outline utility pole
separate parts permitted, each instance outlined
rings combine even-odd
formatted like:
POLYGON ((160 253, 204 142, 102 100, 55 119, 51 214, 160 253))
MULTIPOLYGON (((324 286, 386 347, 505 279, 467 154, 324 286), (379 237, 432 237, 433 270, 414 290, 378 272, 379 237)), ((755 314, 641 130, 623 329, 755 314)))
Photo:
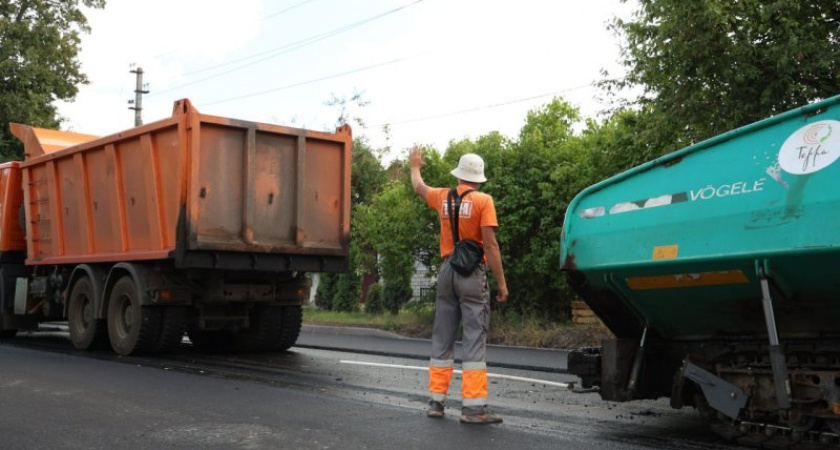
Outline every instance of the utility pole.
POLYGON ((135 111, 135 126, 139 126, 143 124, 141 115, 142 107, 142 94, 148 94, 148 84, 143 84, 143 69, 140 67, 135 68, 129 72, 136 74, 136 80, 135 99, 127 101, 131 105, 128 109, 135 111))

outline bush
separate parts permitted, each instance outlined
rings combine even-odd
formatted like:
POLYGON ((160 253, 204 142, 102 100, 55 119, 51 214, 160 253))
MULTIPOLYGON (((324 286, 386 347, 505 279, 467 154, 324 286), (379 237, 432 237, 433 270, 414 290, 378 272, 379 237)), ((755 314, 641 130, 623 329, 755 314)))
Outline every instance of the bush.
POLYGON ((382 284, 375 283, 370 286, 365 303, 365 312, 371 314, 379 315, 384 313, 383 290, 382 284))
POLYGON ((361 294, 360 278, 351 272, 338 275, 336 283, 336 292, 332 302, 332 309, 336 311, 349 312, 357 311, 359 307, 359 301, 361 294))
POLYGON ((344 273, 340 274, 321 274, 318 288, 316 292, 315 302, 317 307, 323 310, 351 312, 358 310, 358 301, 360 297, 360 286, 359 277, 352 273, 344 273))
POLYGON ((414 315, 418 323, 422 325, 427 326, 431 329, 434 321, 435 310, 435 306, 434 302, 421 301, 410 301, 404 305, 403 310, 406 313, 414 315))
POLYGON ((336 282, 339 275, 327 274, 319 274, 319 284, 316 291, 315 302, 318 309, 325 310, 333 310, 333 299, 336 293, 336 282))
POLYGON ((421 303, 433 305, 435 304, 437 296, 437 287, 436 282, 435 284, 426 289, 421 289, 421 292, 419 300, 421 303))
POLYGON ((400 307, 411 299, 413 294, 409 280, 393 281, 386 281, 383 291, 383 301, 384 305, 391 314, 394 315, 398 314, 400 307))

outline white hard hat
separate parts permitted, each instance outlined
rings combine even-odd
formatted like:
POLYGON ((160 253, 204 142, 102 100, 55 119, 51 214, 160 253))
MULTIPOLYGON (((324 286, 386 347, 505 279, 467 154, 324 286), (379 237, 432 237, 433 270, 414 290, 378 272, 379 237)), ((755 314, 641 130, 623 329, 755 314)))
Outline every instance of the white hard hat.
POLYGON ((484 174, 484 161, 479 155, 468 153, 461 156, 458 166, 453 170, 450 173, 457 178, 466 181, 476 183, 485 183, 487 180, 484 174))

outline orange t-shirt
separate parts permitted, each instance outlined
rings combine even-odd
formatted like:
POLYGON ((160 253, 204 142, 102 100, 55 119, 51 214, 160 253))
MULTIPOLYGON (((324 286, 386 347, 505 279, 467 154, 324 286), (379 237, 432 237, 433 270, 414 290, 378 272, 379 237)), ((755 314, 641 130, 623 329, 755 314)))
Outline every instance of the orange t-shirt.
MULTIPOLYGON (((459 218, 459 230, 460 238, 474 241, 483 247, 484 244, 480 227, 498 227, 497 217, 493 200, 490 195, 477 191, 473 191, 465 196, 462 200, 459 218)), ((436 210, 440 218, 440 243, 441 257, 446 258, 452 252, 454 245, 448 212, 448 196, 450 189, 446 188, 429 188, 426 194, 426 200, 429 207, 436 210)), ((457 191, 459 195, 470 188, 466 186, 458 186, 457 191)))

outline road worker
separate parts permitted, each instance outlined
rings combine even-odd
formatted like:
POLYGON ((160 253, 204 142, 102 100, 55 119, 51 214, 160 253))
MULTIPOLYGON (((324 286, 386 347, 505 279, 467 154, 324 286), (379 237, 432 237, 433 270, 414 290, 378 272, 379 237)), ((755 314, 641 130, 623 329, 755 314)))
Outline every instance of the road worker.
POLYGON ((414 191, 427 202, 428 206, 438 212, 440 219, 440 249, 443 260, 438 277, 429 376, 430 401, 426 416, 436 418, 444 417, 444 405, 454 369, 454 344, 459 326, 463 321, 462 350, 462 408, 461 423, 484 424, 501 423, 503 419, 487 410, 486 335, 489 324, 490 300, 486 271, 489 266, 498 283, 497 301, 504 302, 508 296, 499 247, 495 232, 498 226, 493 197, 477 191, 485 181, 483 158, 474 154, 466 154, 461 157, 458 166, 450 173, 458 179, 456 193, 461 199, 457 215, 458 239, 474 241, 485 252, 474 272, 464 275, 453 268, 450 259, 455 244, 448 211, 452 211, 449 200, 454 195, 449 188, 431 188, 424 183, 420 170, 424 163, 421 151, 417 146, 410 153, 411 178, 414 191))

